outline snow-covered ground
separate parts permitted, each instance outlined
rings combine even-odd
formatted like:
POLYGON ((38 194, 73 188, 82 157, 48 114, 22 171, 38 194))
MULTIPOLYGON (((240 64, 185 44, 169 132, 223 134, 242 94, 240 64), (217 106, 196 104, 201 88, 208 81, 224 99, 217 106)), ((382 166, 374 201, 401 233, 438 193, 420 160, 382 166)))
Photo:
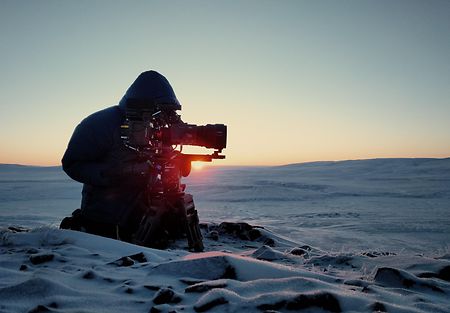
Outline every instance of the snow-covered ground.
POLYGON ((196 202, 203 225, 206 248, 205 253, 191 253, 185 250, 185 241, 177 241, 166 251, 155 250, 82 233, 57 230, 58 222, 79 205, 81 186, 66 177, 60 168, 40 168, 0 165, 0 297, 0 312, 295 312, 450 312, 450 159, 377 159, 358 161, 308 163, 277 167, 215 168, 194 172, 185 181, 196 202), (252 228, 241 221, 264 227, 252 228))

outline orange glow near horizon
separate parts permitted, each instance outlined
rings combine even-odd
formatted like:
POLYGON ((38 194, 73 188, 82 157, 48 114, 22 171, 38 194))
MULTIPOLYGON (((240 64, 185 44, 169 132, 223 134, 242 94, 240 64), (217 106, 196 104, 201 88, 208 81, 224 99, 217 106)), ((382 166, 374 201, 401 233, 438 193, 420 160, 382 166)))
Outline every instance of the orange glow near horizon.
MULTIPOLYGON (((250 158, 240 158, 227 155, 227 159, 223 160, 215 160, 212 162, 192 162, 192 171, 198 172, 206 169, 210 167, 223 166, 274 166, 291 164, 296 163, 303 163, 321 161, 333 161, 356 160, 382 158, 449 158, 450 155, 445 153, 424 154, 404 153, 395 154, 383 153, 370 153, 369 152, 362 154, 348 154, 332 155, 320 154, 312 156, 310 153, 299 157, 287 156, 274 159, 267 158, 256 161, 250 158)), ((33 166, 60 166, 61 164, 59 158, 51 158, 40 155, 32 156, 28 155, 12 156, 0 156, 0 164, 15 164, 33 166)))
POLYGON ((203 169, 205 165, 204 162, 192 162, 191 165, 193 170, 194 170, 198 171, 203 169))

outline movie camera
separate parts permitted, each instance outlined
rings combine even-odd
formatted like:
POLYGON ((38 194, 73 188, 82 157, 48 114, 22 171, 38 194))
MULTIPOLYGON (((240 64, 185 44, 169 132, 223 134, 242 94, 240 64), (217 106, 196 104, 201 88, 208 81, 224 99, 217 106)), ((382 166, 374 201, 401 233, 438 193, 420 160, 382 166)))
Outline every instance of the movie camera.
POLYGON ((146 187, 147 203, 145 210, 139 213, 142 217, 133 240, 138 244, 153 247, 163 247, 167 237, 178 236, 181 228, 187 236, 189 248, 196 251, 203 251, 202 237, 200 232, 198 215, 191 195, 184 192, 186 186, 181 183, 181 177, 189 175, 192 161, 210 162, 214 159, 225 159, 222 150, 226 147, 227 127, 223 124, 217 124, 197 125, 184 123, 176 111, 181 109, 181 105, 173 103, 152 103, 129 99, 127 103, 126 118, 125 122, 121 127, 121 137, 125 146, 135 151, 141 160, 145 160, 150 164, 149 169, 148 182, 146 187), (198 146, 215 150, 210 154, 182 154, 183 145, 198 146))

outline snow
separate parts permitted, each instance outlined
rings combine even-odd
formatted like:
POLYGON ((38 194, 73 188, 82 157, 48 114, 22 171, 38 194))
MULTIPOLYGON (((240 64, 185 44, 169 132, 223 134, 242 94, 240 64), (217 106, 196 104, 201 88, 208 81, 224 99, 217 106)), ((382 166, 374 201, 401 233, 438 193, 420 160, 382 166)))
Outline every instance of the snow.
POLYGON ((147 248, 79 232, 57 229, 58 221, 79 205, 80 186, 66 177, 59 168, 42 168, 0 165, 0 312, 337 312, 450 312, 450 213, 450 159, 383 159, 339 162, 318 162, 277 167, 245 168, 211 168, 193 173, 186 181, 199 210, 205 242, 205 253, 187 252, 185 240, 176 241, 165 251, 147 248), (251 227, 238 221, 264 227, 251 227))

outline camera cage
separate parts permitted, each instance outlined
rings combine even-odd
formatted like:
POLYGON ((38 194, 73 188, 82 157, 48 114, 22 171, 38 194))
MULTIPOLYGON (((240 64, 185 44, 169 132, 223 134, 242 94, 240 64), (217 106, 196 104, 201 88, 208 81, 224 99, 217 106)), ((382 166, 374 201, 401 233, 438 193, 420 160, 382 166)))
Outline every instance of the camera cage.
POLYGON ((178 146, 181 152, 183 145, 201 146, 210 149, 214 149, 213 153, 209 155, 192 155, 194 161, 205 161, 209 162, 213 159, 224 159, 225 155, 219 155, 226 146, 226 137, 227 132, 226 125, 222 124, 209 124, 200 126, 183 122, 180 116, 176 111, 181 109, 180 103, 161 101, 150 101, 135 99, 128 99, 126 106, 126 117, 125 121, 121 127, 121 137, 125 145, 129 148, 139 152, 160 154, 171 149, 176 150, 178 146))

